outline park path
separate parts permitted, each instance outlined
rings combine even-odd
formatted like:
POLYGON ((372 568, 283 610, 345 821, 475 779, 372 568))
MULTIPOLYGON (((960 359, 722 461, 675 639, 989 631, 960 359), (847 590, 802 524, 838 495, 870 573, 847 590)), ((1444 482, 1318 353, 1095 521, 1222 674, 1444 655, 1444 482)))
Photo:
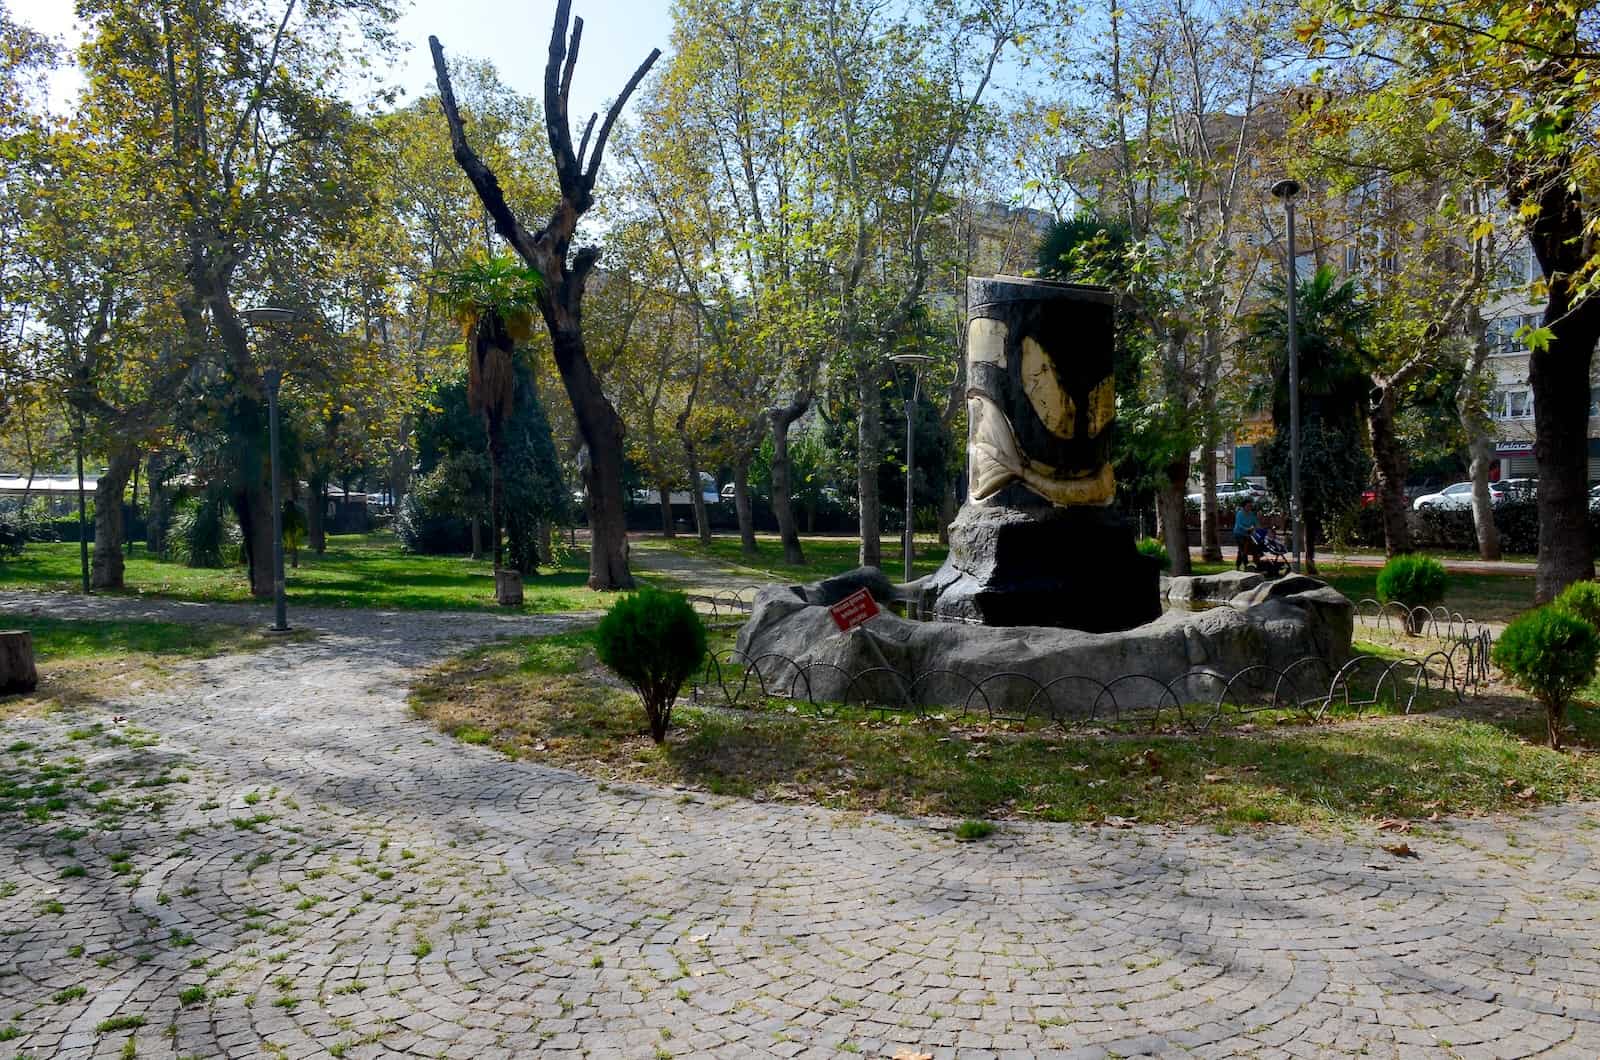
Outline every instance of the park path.
MULTIPOLYGON (((0 1057, 116 1057, 132 1034, 140 1057, 507 1057, 1038 1056, 1597 1056, 1600 1039, 1600 807, 1570 804, 1511 820, 1466 821, 1406 838, 1418 858, 1393 858, 1372 831, 1323 835, 1270 827, 1225 837, 1207 829, 1009 825, 983 843, 957 844, 942 825, 598 782, 446 739, 408 714, 404 688, 413 668, 493 635, 569 629, 574 617, 296 611, 321 637, 188 664, 172 688, 111 693, 105 712, 0 722, 0 779, 74 799, 43 821, 7 813, 0 863, 0 1057)), ((265 611, 107 598, 0 593, 0 611, 262 622, 265 611)))

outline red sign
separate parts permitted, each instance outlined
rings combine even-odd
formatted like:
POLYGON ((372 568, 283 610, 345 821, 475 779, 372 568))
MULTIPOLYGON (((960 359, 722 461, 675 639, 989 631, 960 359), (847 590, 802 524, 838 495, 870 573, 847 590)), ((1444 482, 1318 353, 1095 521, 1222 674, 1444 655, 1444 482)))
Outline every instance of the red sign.
POLYGON ((841 631, 847 631, 862 624, 881 612, 869 590, 860 589, 829 609, 835 623, 841 631))

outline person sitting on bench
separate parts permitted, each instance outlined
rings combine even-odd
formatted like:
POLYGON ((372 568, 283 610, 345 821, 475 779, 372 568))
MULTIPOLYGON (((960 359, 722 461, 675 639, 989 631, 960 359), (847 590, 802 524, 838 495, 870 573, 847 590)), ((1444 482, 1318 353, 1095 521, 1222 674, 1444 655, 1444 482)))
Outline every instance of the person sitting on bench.
POLYGON ((1251 534, 1260 525, 1259 520, 1253 509, 1253 501, 1247 498, 1241 501, 1236 511, 1233 532, 1237 548, 1235 570, 1244 569, 1252 558, 1259 558, 1261 550, 1251 534))

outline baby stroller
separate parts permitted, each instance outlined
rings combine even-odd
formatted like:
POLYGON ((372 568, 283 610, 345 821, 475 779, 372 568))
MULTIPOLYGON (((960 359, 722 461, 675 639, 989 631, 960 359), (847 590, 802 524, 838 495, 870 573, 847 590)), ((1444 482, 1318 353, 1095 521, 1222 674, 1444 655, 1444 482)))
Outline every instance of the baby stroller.
POLYGON ((1288 551, 1283 542, 1268 528, 1258 526, 1251 533, 1251 538, 1254 544, 1254 553, 1253 560, 1257 571, 1268 577, 1278 577, 1289 570, 1288 551))

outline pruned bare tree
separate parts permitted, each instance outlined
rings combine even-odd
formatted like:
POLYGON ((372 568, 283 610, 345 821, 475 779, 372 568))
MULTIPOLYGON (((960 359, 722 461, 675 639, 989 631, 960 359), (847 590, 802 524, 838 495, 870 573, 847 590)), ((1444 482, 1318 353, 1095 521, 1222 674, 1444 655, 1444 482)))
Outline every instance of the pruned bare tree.
POLYGON ((555 13, 544 79, 544 117, 561 196, 545 226, 531 233, 511 210, 497 177, 469 143, 438 37, 429 38, 443 110, 450 127, 453 153, 493 221, 496 232, 544 279, 537 301, 552 341, 554 358, 573 408, 576 425, 590 456, 584 467, 587 515, 591 533, 589 586, 606 590, 626 589, 634 585, 627 563, 624 491, 622 477, 624 426, 589 359, 582 328, 582 301, 588 277, 599 257, 599 249, 590 245, 571 252, 577 223, 594 202, 594 191, 607 141, 628 100, 659 57, 657 48, 640 64, 612 104, 596 134, 597 115, 591 115, 575 148, 567 107, 583 29, 582 18, 571 19, 571 0, 559 0, 555 13))

